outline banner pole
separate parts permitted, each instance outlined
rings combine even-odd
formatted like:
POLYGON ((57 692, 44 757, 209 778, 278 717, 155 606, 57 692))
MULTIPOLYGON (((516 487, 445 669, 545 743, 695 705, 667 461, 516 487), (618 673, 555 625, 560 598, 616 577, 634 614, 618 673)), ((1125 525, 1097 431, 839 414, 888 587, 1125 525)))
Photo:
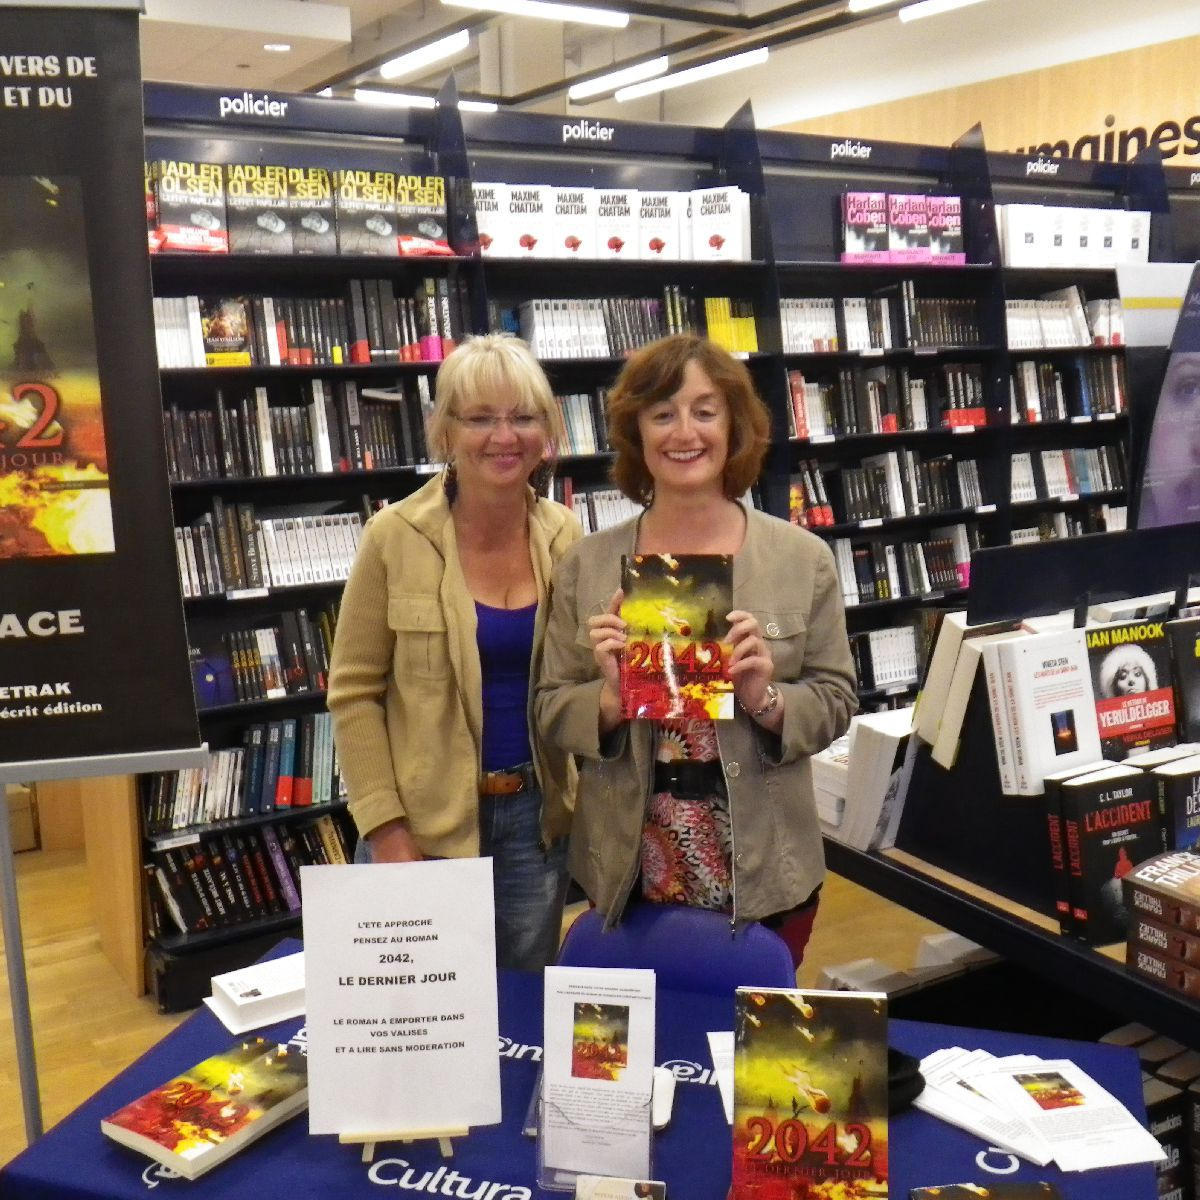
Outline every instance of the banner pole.
POLYGON ((4 944, 20 1084, 22 1096, 27 1142, 32 1144, 43 1132, 39 1087, 36 1069, 27 979, 15 876, 15 867, 9 815, 6 806, 0 822, 0 908, 3 918, 4 944))

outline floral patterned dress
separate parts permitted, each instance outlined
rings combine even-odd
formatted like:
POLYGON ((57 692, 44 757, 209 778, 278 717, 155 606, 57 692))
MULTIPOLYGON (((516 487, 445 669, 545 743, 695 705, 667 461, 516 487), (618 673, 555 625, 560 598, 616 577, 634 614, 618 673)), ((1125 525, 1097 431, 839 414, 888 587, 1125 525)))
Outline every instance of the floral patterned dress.
MULTIPOLYGON (((666 791, 652 795, 641 843, 642 896, 648 901, 727 911, 732 908, 732 830, 727 800, 718 796, 680 798, 666 791)), ((658 762, 694 761, 707 762, 719 759, 715 727, 711 720, 684 719, 657 721, 655 758, 658 762)))

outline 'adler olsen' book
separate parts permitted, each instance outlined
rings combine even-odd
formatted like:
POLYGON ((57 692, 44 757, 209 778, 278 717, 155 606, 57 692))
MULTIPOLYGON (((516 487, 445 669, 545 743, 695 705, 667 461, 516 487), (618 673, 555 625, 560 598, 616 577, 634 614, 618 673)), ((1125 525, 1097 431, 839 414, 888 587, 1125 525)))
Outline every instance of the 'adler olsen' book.
POLYGON ((304 1108, 307 1103, 307 1065, 304 1055, 296 1048, 250 1037, 203 1061, 101 1120, 101 1131, 110 1138, 160 1162, 187 1179, 195 1179, 304 1108))

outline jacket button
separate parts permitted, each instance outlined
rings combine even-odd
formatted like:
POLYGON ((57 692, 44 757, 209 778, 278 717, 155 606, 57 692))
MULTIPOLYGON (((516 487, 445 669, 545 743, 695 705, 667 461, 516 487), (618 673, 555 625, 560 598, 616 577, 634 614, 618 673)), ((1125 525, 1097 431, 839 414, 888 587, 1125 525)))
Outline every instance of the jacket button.
POLYGON ((775 622, 770 622, 765 626, 765 631, 768 637, 775 638, 779 636, 780 632, 780 626, 775 622))
POLYGON ((736 854, 734 861, 735 866, 739 866, 740 867, 743 863, 744 855, 740 852, 736 854))
POLYGON ((728 777, 735 778, 739 776, 740 772, 740 764, 735 761, 727 763, 726 768, 726 773, 728 777))

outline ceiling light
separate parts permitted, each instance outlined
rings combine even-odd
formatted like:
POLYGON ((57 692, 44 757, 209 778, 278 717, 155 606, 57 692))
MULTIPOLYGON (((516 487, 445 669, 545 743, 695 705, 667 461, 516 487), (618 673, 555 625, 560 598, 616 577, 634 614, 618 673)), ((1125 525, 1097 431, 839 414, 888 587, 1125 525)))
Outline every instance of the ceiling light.
POLYGON ((455 33, 439 39, 383 63, 378 69, 379 75, 386 80, 391 80, 425 67, 466 50, 470 43, 470 32, 466 28, 455 33))
POLYGON ((283 53, 290 52, 292 48, 291 44, 280 42, 263 43, 263 49, 268 52, 283 53))
POLYGON ((911 4, 899 10, 898 15, 900 20, 905 22, 917 19, 936 15, 981 2, 981 0, 919 0, 919 2, 911 4))
POLYGON ((494 102, 473 100, 458 100, 458 108, 462 111, 493 113, 497 112, 499 108, 498 104, 494 102))
POLYGON ((611 28, 626 28, 630 20, 629 14, 601 8, 554 2, 550 0, 442 0, 443 5, 499 13, 516 16, 525 16, 603 26, 611 28))
POLYGON ((435 107, 436 102, 434 97, 409 94, 360 87, 354 89, 354 100, 364 103, 389 107, 407 107, 431 109, 435 107))
POLYGON ((586 81, 571 85, 568 89, 568 98, 572 100, 581 99, 658 76, 664 73, 668 66, 668 56, 661 56, 640 64, 612 72, 586 81))
POLYGON ((321 89, 315 94, 321 97, 329 98, 333 98, 333 89, 330 85, 321 89))
POLYGON ((615 94, 615 100, 622 102, 689 84, 767 62, 769 50, 766 46, 757 49, 699 65, 620 89, 615 94))

